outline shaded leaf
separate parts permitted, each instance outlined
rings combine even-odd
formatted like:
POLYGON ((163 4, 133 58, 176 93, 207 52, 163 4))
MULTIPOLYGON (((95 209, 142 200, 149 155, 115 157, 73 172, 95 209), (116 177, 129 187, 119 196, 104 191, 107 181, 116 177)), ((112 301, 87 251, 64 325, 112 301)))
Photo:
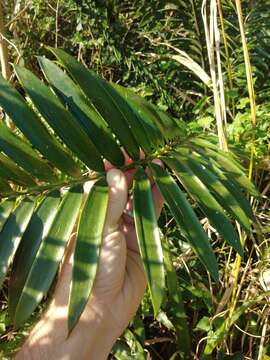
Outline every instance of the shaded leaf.
POLYGON ((12 200, 5 200, 0 203, 0 233, 5 223, 14 207, 14 201, 12 200))
POLYGON ((31 198, 25 197, 20 203, 13 212, 14 213, 10 214, 4 225, 0 234, 0 287, 3 282, 9 266, 12 261, 19 244, 22 236, 30 220, 35 206, 35 202, 31 198))
POLYGON ((130 114, 123 102, 120 99, 116 92, 111 85, 86 68, 75 59, 60 49, 55 49, 49 48, 71 75, 105 120, 108 123, 119 140, 131 157, 135 159, 139 159, 139 147, 134 138, 131 128, 131 123, 127 117, 126 110, 130 114))
POLYGON ((33 74, 28 70, 22 67, 14 66, 16 74, 22 85, 31 99, 33 103, 43 117, 63 141, 76 155, 79 159, 87 165, 90 169, 98 171, 103 171, 104 169, 103 163, 100 155, 93 143, 70 113, 65 108, 55 95, 50 90, 50 89, 33 74))
POLYGON ((41 154, 59 169, 70 175, 74 175, 79 174, 79 169, 78 167, 72 158, 61 146, 57 141, 56 138, 49 134, 49 133, 36 114, 30 108, 26 103, 22 96, 18 93, 12 85, 1 76, 0 77, 0 104, 5 111, 20 130, 31 143, 41 154))
POLYGON ((196 253, 215 281, 218 281, 218 269, 217 262, 208 238, 202 227, 191 206, 184 195, 168 172, 155 164, 151 164, 150 166, 153 172, 155 180, 163 197, 179 225, 196 253))
POLYGON ((38 57, 39 63, 43 72, 56 94, 64 104, 68 106, 68 108, 86 132, 100 153, 115 166, 120 166, 124 164, 124 157, 119 146, 113 138, 109 131, 106 123, 102 117, 87 100, 85 96, 74 82, 70 79, 68 75, 52 62, 44 57, 38 57))
POLYGON ((243 249, 241 245, 239 237, 235 231, 234 228, 226 216, 222 208, 209 191, 206 185, 202 182, 198 176, 196 176, 188 166, 187 159, 176 154, 175 158, 169 158, 163 159, 167 165, 173 169, 176 173, 180 182, 184 185, 185 188, 195 199, 197 201, 209 220, 219 233, 227 242, 230 245, 243 257, 243 249))
POLYGON ((41 180, 48 181, 55 181, 57 178, 48 164, 39 157, 29 145, 18 137, 10 130, 7 127, 3 122, 0 122, 0 149, 9 157, 25 170, 34 176, 41 180))

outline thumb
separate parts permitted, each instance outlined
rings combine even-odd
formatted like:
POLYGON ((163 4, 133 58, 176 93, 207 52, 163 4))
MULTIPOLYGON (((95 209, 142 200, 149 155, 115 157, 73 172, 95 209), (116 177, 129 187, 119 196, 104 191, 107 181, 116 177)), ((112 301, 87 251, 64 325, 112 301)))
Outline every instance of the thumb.
POLYGON ((107 182, 109 186, 109 200, 106 218, 104 228, 104 236, 117 230, 119 226, 119 221, 122 215, 127 203, 128 190, 125 176, 123 172, 117 169, 112 169, 107 172, 107 182))

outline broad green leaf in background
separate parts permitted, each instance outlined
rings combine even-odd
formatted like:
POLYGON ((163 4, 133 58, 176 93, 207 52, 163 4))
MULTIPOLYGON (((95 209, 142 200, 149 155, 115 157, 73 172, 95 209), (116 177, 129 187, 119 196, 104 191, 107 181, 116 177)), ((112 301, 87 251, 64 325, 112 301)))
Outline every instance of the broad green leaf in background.
POLYGON ((95 146, 104 157, 116 166, 121 166, 124 162, 124 157, 117 143, 109 131, 106 123, 102 117, 87 100, 83 93, 79 88, 64 71, 51 61, 43 57, 38 57, 40 66, 45 76, 51 85, 54 91, 59 98, 69 109, 91 139, 95 146))
POLYGON ((136 231, 140 250, 151 296, 155 317, 157 315, 161 305, 164 293, 165 285, 165 275, 162 248, 154 205, 150 181, 142 168, 139 168, 136 172, 134 178, 133 191, 134 215, 136 231))
POLYGON ((25 136, 40 153, 44 155, 47 159, 59 169, 70 175, 79 175, 79 168, 71 157, 58 142, 55 137, 50 134, 33 110, 32 111, 23 98, 15 89, 12 85, 1 76, 0 77, 0 104, 8 115, 25 136))
POLYGON ((208 238, 201 225, 191 206, 187 200, 185 195, 179 188, 172 177, 170 176, 168 172, 155 164, 151 164, 150 166, 153 172, 154 178, 158 186, 163 197, 179 225, 186 235, 187 239, 193 247, 193 249, 212 276, 215 281, 218 281, 218 269, 217 262, 208 238))
POLYGON ((83 196, 83 190, 81 185, 77 185, 69 190, 64 196, 48 233, 41 243, 24 285, 23 289, 16 307, 16 310, 13 321, 15 327, 18 327, 26 321, 38 305, 44 296, 48 291, 52 283, 65 250, 65 248, 75 224, 82 200, 83 196))
POLYGON ((12 214, 10 214, 4 225, 0 234, 0 287, 3 282, 9 266, 11 263, 18 247, 22 236, 25 230, 32 215, 35 206, 35 202, 33 198, 26 197, 21 201, 12 214))
POLYGON ((28 70, 19 66, 14 66, 16 74, 22 85, 31 99, 33 103, 40 113, 57 134, 63 141, 76 155, 79 159, 87 165, 91 170, 102 171, 105 169, 100 155, 96 148, 81 126, 78 126, 78 122, 74 118, 70 112, 68 112, 59 100, 47 86, 33 74, 28 70))
POLYGON ((69 333, 73 329, 80 317, 90 296, 97 270, 101 244, 102 243, 103 231, 106 216, 108 201, 108 186, 105 180, 103 179, 94 184, 87 199, 81 214, 78 231, 74 256, 74 260, 72 280, 72 284, 69 302, 68 319, 68 325, 69 333))
POLYGON ((10 318, 13 319, 16 311, 16 307, 18 303, 28 276, 35 261, 37 252, 42 242, 46 237, 53 221, 57 213, 59 203, 60 203, 60 191, 54 191, 46 195, 46 196, 35 211, 24 233, 13 262, 9 286, 8 307, 10 318))
MULTIPOLYGON (((50 49, 71 75, 78 84, 82 90, 112 129, 125 149, 133 159, 139 159, 139 147, 131 130, 130 126, 130 122, 127 118, 126 107, 122 107, 123 103, 119 99, 116 92, 111 85, 86 68, 75 59, 60 49, 54 49, 50 49)), ((129 109, 128 112, 130 114, 129 109)))

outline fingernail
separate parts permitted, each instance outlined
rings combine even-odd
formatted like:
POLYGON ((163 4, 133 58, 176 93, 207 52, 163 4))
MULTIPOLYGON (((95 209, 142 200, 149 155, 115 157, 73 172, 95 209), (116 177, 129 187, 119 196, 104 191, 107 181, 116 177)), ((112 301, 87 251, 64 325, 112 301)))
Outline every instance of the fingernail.
POLYGON ((118 184, 121 180, 121 174, 120 170, 114 169, 107 171, 107 181, 109 186, 114 186, 118 184))

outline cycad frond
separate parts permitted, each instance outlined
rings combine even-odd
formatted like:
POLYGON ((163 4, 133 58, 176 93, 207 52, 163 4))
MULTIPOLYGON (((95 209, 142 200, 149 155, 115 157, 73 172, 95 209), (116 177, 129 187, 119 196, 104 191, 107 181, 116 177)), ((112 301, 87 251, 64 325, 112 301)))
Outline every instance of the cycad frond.
POLYGON ((48 59, 39 58, 39 62, 49 86, 26 69, 16 66, 15 72, 31 102, 31 106, 5 79, 0 78, 0 105, 17 127, 13 133, 2 121, 0 125, 0 195, 0 279, 3 283, 8 267, 12 265, 9 289, 9 313, 15 326, 19 326, 26 321, 50 288, 74 226, 79 219, 69 311, 69 330, 73 328, 78 320, 90 295, 97 267, 108 200, 108 188, 104 166, 105 159, 121 169, 136 168, 133 190, 135 225, 155 313, 159 311, 165 286, 165 274, 161 244, 154 209, 150 183, 144 168, 149 168, 167 204, 190 244, 214 279, 218 280, 218 267, 210 242, 200 223, 181 186, 191 195, 222 237, 241 254, 243 250, 238 237, 231 224, 229 215, 249 231, 254 217, 247 201, 239 188, 257 196, 256 190, 246 177, 244 171, 232 155, 218 150, 217 146, 201 137, 193 138, 187 135, 174 119, 131 91, 105 81, 87 69, 62 50, 51 49, 66 72, 48 59), (83 198, 83 184, 90 179, 97 180, 85 202, 83 198), (125 166, 123 150, 133 159, 132 165, 125 166), (165 170, 151 162, 158 157, 165 163, 165 170), (140 160, 141 149, 146 156, 140 160))

